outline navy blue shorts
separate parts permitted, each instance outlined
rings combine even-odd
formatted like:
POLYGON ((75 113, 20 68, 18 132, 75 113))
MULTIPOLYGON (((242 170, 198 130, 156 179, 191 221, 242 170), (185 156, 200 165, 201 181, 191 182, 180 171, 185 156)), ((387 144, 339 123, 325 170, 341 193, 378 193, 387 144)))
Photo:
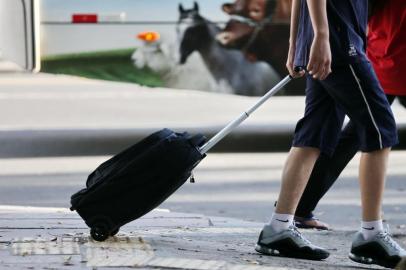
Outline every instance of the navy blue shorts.
POLYGON ((328 155, 332 154, 337 144, 343 124, 345 115, 348 115, 354 124, 360 144, 360 150, 364 152, 369 152, 393 146, 398 143, 396 124, 390 106, 373 69, 369 62, 360 62, 353 64, 333 67, 333 72, 323 81, 313 79, 310 75, 307 75, 306 98, 306 107, 304 117, 297 123, 292 145, 295 147, 313 147, 328 155))

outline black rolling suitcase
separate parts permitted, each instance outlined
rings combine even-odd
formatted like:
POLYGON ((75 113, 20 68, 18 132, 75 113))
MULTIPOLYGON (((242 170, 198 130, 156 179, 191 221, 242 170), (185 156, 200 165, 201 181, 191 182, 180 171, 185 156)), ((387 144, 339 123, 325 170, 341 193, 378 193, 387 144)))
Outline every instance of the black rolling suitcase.
POLYGON ((204 136, 200 135, 191 136, 187 133, 176 133, 168 129, 164 129, 151 135, 103 163, 92 173, 88 177, 85 188, 71 196, 71 210, 76 210, 91 229, 91 235, 95 240, 102 241, 117 233, 121 226, 144 215, 159 205, 182 185, 191 175, 191 171, 206 156, 198 151, 198 147, 202 146, 206 140, 204 136))
POLYGON ((142 216, 158 206, 174 192, 191 176, 191 172, 206 155, 205 153, 247 118, 268 99, 281 89, 293 78, 287 76, 273 88, 248 110, 244 112, 236 119, 230 123, 206 143, 205 137, 201 135, 192 136, 187 133, 176 133, 168 129, 164 129, 151 135, 103 163, 88 177, 85 188, 71 196, 71 210, 76 210, 91 229, 91 235, 95 240, 103 241, 109 237, 116 234, 121 226, 142 216))

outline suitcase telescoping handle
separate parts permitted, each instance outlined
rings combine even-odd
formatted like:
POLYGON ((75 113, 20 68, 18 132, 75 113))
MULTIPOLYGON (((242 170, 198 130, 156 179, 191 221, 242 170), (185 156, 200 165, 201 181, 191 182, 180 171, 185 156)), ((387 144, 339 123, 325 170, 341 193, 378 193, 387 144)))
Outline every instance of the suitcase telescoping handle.
MULTIPOLYGON (((207 152, 227 135, 232 131, 244 121, 256 110, 271 97, 284 87, 288 83, 293 79, 292 76, 288 75, 277 84, 271 89, 250 108, 246 111, 242 113, 239 117, 231 122, 214 136, 205 144, 199 148, 200 153, 203 154, 207 153, 207 152)), ((295 71, 298 72, 303 69, 300 67, 295 67, 295 71)))

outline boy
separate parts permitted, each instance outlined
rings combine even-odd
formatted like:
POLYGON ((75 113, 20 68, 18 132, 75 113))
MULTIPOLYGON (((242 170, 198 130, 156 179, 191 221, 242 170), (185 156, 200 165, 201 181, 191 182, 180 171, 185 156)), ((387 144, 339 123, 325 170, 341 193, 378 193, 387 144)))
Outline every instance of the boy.
POLYGON ((381 217, 381 206, 387 159, 391 147, 397 143, 396 126, 391 109, 372 68, 365 55, 367 14, 367 0, 294 0, 292 4, 291 33, 287 67, 293 77, 303 76, 304 72, 294 72, 294 66, 306 67, 307 71, 306 104, 305 115, 297 124, 291 148, 282 175, 282 185, 277 205, 269 224, 265 225, 260 235, 255 250, 264 254, 318 260, 326 259, 330 255, 326 250, 310 243, 293 225, 294 214, 298 203, 316 160, 321 153, 331 156, 336 146, 345 115, 349 116, 354 123, 362 152, 359 170, 359 178, 361 190, 362 212, 362 231, 356 234, 353 241, 350 256, 352 260, 363 263, 374 263, 387 267, 394 267, 406 253, 383 229, 381 217))
MULTIPOLYGON (((382 87, 390 104, 396 99, 406 108, 406 68, 406 1, 402 0, 392 0, 388 1, 374 0, 369 0, 369 10, 367 55, 373 66, 382 87)), ((316 219, 312 213, 316 207, 319 201, 337 179, 346 166, 358 151, 358 140, 353 126, 350 122, 341 133, 337 148, 331 157, 321 154, 314 167, 308 183, 296 209, 295 218, 295 223, 298 228, 305 228, 328 229, 328 225, 316 219)))

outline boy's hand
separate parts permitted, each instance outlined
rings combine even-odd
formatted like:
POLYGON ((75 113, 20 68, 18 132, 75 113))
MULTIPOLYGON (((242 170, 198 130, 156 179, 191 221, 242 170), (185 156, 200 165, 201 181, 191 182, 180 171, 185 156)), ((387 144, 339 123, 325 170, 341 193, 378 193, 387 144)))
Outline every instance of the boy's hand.
POLYGON ((290 75, 294 78, 302 77, 305 73, 305 71, 301 70, 303 71, 296 72, 294 69, 294 64, 293 66, 294 61, 295 53, 296 48, 295 45, 290 45, 287 59, 286 66, 288 70, 290 75))
POLYGON ((332 60, 331 54, 330 45, 328 36, 318 36, 316 35, 313 40, 310 52, 310 57, 307 69, 310 75, 313 75, 313 78, 323 80, 331 73, 331 58, 332 60))

